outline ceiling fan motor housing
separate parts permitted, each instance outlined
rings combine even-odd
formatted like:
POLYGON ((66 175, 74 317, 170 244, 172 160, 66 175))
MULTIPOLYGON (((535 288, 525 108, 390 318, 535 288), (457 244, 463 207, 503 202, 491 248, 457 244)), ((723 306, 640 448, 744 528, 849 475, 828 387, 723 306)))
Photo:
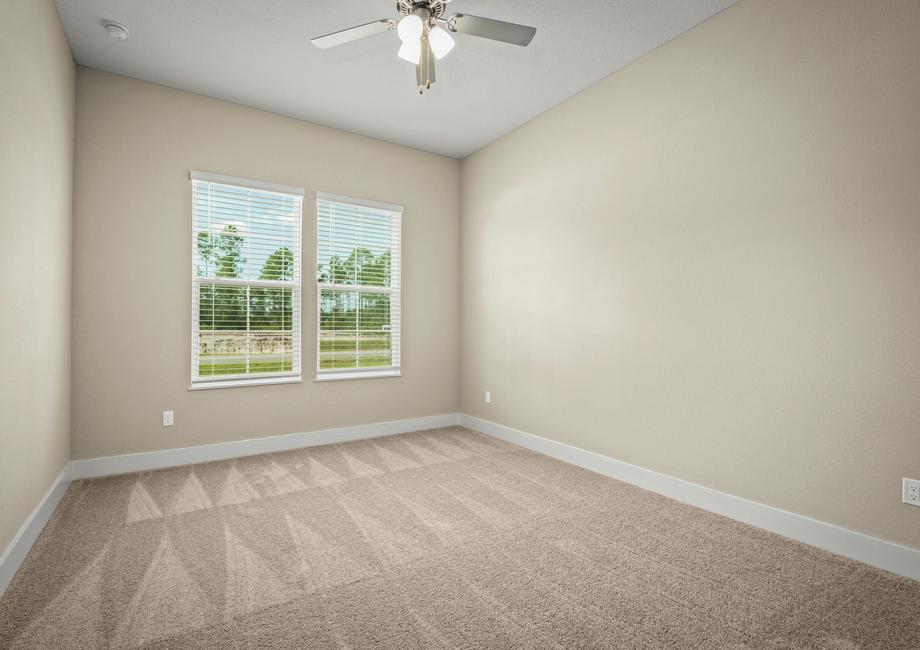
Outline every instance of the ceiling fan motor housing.
POLYGON ((449 0, 397 0, 396 4, 398 13, 402 15, 408 15, 419 9, 426 9, 432 18, 438 18, 444 13, 446 6, 449 0))

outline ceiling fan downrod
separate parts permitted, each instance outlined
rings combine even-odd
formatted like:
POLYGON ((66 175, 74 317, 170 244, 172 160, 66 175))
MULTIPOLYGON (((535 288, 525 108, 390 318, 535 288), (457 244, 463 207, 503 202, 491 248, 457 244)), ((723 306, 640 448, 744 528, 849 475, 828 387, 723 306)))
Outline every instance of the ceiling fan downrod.
POLYGON ((430 38, 430 31, 432 26, 433 20, 430 10, 426 7, 417 7, 412 11, 412 15, 418 16, 422 21, 422 32, 420 37, 421 47, 421 51, 416 68, 417 85, 419 94, 424 94, 425 90, 430 90, 431 84, 435 83, 436 79, 434 56, 432 52, 430 38))

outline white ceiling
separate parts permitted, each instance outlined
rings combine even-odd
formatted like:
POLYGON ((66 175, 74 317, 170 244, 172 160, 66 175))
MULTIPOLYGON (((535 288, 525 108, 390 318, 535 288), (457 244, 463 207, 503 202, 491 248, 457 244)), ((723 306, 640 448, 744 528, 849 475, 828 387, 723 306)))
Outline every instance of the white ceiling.
POLYGON ((393 31, 324 51, 309 44, 312 37, 385 17, 396 17, 395 0, 55 0, 77 63, 458 158, 464 157, 732 4, 733 0, 454 0, 448 10, 537 26, 536 38, 527 49, 459 34, 453 52, 438 65, 438 81, 424 97, 416 93, 414 66, 396 58, 399 39, 393 31), (130 28, 130 38, 122 43, 108 37, 101 23, 113 19, 130 28))

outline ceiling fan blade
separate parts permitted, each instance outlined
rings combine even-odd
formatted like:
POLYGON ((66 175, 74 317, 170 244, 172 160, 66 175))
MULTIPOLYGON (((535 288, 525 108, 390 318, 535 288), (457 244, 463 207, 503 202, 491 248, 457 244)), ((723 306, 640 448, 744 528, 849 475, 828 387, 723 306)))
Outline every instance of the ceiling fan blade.
POLYGON ((536 28, 518 24, 464 14, 457 14, 447 19, 446 24, 450 31, 472 35, 522 46, 527 46, 532 40, 536 33, 536 28))
POLYGON ((382 19, 376 21, 347 29, 331 33, 326 35, 311 39, 312 44, 321 49, 326 49, 340 45, 390 30, 396 26, 396 21, 392 19, 382 19))

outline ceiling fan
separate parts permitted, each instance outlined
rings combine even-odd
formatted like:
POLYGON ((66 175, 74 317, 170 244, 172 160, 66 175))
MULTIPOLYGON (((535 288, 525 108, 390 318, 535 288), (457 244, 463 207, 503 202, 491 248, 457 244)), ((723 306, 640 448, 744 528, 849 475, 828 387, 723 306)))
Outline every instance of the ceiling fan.
POLYGON ((319 48, 326 49, 380 33, 395 29, 401 42, 397 56, 416 66, 416 77, 419 93, 423 93, 436 81, 435 70, 435 60, 440 60, 452 50, 455 43, 449 32, 467 34, 526 47, 534 37, 537 28, 464 14, 444 15, 446 5, 453 0, 397 0, 396 7, 401 19, 387 18, 332 33, 312 39, 312 43, 319 48))

